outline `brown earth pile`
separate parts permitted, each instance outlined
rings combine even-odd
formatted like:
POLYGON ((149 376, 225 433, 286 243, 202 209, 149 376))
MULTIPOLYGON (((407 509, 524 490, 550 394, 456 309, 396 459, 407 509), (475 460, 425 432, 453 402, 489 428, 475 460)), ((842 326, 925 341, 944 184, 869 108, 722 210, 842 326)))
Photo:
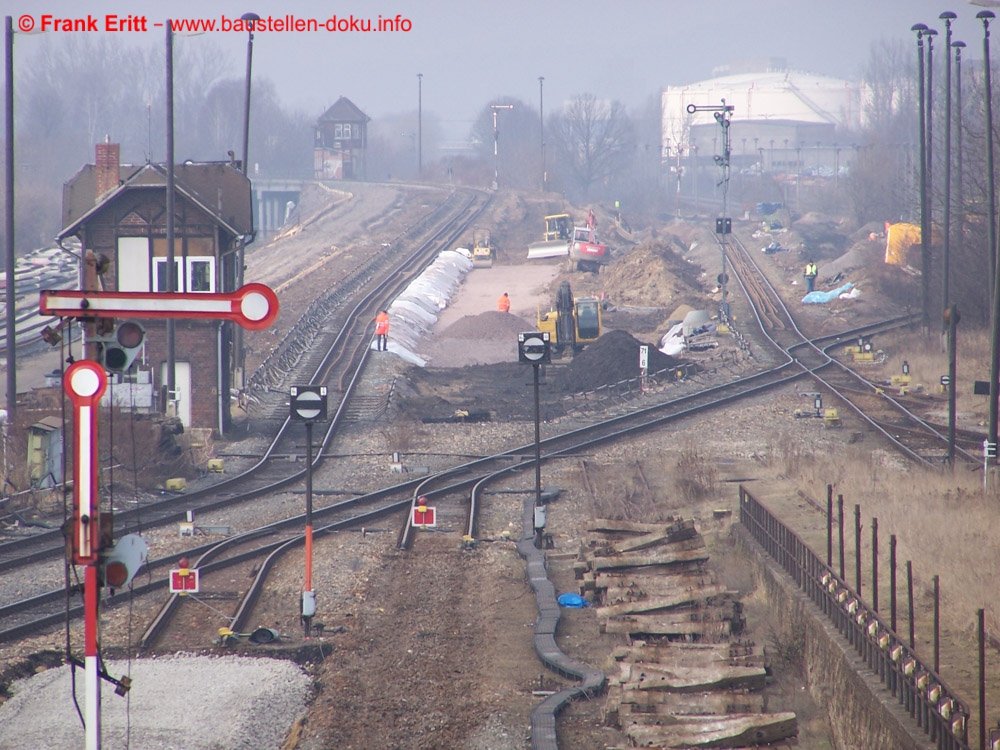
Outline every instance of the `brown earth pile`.
POLYGON ((669 242, 655 241, 637 246, 627 254, 612 264, 600 276, 599 282, 602 288, 609 291, 613 303, 617 305, 674 308, 679 304, 684 303, 703 308, 706 291, 700 267, 685 260, 669 242))
POLYGON ((463 317, 436 335, 440 338, 449 339, 469 339, 473 340, 492 339, 500 339, 507 340, 521 332, 534 331, 535 324, 511 313, 495 311, 486 311, 477 315, 463 317))
MULTIPOLYGON (((554 387, 561 392, 572 393, 587 391, 640 376, 639 361, 639 347, 643 344, 625 331, 609 331, 573 358, 572 362, 554 377, 554 387)), ((648 372, 652 373, 675 366, 678 361, 650 345, 648 356, 648 372)))

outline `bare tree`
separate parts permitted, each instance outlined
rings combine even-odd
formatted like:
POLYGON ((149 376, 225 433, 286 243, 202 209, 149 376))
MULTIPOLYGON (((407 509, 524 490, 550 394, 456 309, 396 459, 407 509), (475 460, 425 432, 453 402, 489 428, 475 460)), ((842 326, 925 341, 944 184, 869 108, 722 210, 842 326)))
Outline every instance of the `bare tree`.
POLYGON ((623 172, 633 157, 635 145, 634 128, 624 106, 620 102, 601 100, 591 94, 582 94, 571 100, 562 111, 551 118, 549 128, 556 146, 556 166, 570 187, 584 198, 596 183, 608 181, 623 172))

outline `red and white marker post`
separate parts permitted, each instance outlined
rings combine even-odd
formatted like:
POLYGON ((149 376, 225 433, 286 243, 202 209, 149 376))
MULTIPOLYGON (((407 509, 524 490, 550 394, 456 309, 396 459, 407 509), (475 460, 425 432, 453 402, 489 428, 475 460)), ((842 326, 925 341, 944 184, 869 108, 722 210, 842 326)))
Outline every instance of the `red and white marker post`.
POLYGON ((87 750, 98 750, 100 745, 100 668, 97 642, 99 590, 100 515, 98 498, 97 409, 108 383, 102 367, 93 361, 82 360, 74 363, 67 369, 64 379, 64 389, 73 404, 75 429, 74 442, 74 529, 72 543, 74 563, 86 565, 84 584, 85 616, 85 671, 86 693, 84 718, 87 750))
MULTIPOLYGON (((64 375, 64 389, 74 405, 74 530, 72 542, 74 562, 86 566, 84 584, 85 616, 85 678, 87 689, 85 704, 86 750, 100 750, 100 666, 98 649, 100 522, 98 489, 97 434, 97 409, 107 386, 107 379, 102 365, 88 359, 72 363, 64 375)), ((40 295, 40 314, 63 317, 92 318, 143 317, 152 318, 222 319, 232 321, 249 330, 261 330, 272 324, 277 317, 279 305, 276 293, 264 284, 250 283, 229 294, 193 293, 103 292, 69 290, 41 290, 40 295)))

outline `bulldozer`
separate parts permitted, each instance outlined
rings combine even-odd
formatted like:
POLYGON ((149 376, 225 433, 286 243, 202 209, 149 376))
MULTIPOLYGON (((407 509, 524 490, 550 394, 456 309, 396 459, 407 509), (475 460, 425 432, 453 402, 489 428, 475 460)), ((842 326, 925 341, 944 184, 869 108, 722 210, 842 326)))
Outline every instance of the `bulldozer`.
POLYGON ((602 332, 602 311, 600 301, 597 297, 574 298, 569 282, 563 281, 560 285, 556 298, 555 309, 542 314, 539 308, 537 319, 537 331, 549 333, 551 349, 557 356, 568 350, 575 352, 599 338, 602 332))
POLYGON ((545 216, 545 230, 541 241, 531 243, 528 248, 528 260, 535 259, 568 256, 572 229, 570 215, 563 213, 545 216))
POLYGON ((472 259, 474 268, 491 268, 493 264, 495 252, 491 240, 491 235, 489 229, 477 228, 473 230, 473 240, 472 259))

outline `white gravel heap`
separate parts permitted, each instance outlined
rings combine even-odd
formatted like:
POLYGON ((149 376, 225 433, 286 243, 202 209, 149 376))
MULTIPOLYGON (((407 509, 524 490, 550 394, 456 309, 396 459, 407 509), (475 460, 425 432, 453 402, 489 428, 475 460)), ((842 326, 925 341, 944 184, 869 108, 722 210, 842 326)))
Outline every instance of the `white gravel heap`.
MULTIPOLYGON (((128 699, 114 694, 114 685, 101 681, 101 745, 104 750, 139 748, 146 750, 219 750, 278 750, 296 718, 303 713, 311 691, 311 678, 292 662, 265 658, 246 658, 237 656, 205 657, 183 655, 131 661, 132 686, 128 699)), ((13 684, 13 697, 0 707, 0 749, 68 750, 85 747, 85 732, 74 706, 69 666, 43 672, 13 684)), ((76 694, 82 712, 86 698, 83 668, 76 668, 76 694)), ((107 662, 108 672, 119 678, 129 669, 125 662, 107 662)))

